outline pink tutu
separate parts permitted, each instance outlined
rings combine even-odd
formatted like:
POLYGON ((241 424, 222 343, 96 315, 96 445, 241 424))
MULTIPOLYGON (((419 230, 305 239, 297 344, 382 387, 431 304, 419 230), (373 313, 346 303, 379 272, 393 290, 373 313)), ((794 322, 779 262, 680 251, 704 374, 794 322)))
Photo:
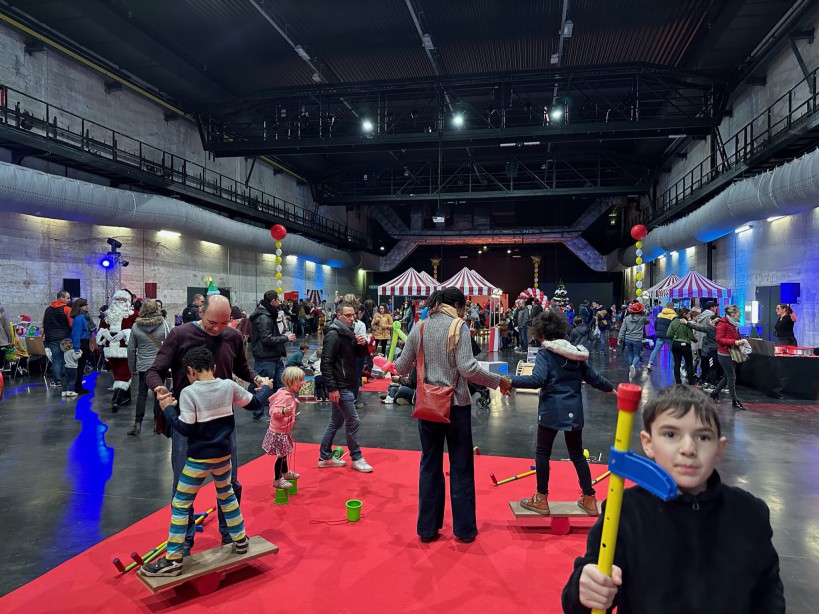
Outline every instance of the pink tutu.
POLYGON ((278 457, 283 457, 292 453, 294 449, 292 438, 289 434, 276 433, 268 430, 262 443, 262 447, 267 454, 274 455, 278 457))

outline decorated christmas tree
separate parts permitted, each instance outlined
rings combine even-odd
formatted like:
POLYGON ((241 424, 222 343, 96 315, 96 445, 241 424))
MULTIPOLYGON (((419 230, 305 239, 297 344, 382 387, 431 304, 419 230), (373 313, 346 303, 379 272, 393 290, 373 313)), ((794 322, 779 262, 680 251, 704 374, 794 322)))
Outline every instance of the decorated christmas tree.
POLYGON ((568 294, 566 289, 562 281, 559 281, 558 285, 554 292, 552 299, 552 302, 556 304, 562 308, 568 304, 569 300, 568 294))

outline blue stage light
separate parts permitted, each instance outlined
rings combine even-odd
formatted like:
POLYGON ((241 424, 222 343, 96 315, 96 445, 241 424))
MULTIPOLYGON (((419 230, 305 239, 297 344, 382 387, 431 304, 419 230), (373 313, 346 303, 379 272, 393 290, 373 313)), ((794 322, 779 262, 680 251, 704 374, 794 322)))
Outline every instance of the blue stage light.
POLYGON ((105 269, 109 269, 113 266, 113 262, 112 261, 109 257, 104 257, 106 258, 103 258, 100 264, 105 269))

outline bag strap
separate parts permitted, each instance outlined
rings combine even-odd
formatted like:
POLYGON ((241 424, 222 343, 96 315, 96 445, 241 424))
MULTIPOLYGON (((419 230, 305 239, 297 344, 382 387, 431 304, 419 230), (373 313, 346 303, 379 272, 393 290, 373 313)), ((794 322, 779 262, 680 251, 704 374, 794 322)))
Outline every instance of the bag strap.
POLYGON ((158 349, 162 346, 161 345, 153 336, 152 333, 146 331, 146 333, 158 349))

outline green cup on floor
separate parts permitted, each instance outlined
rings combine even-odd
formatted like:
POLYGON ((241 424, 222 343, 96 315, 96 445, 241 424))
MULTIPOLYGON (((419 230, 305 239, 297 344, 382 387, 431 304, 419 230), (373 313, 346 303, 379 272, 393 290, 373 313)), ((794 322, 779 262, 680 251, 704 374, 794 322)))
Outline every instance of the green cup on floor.
POLYGON ((332 456, 337 459, 341 458, 344 453, 344 449, 340 446, 338 446, 334 448, 332 452, 332 456))
POLYGON ((275 497, 274 503, 280 505, 289 503, 288 491, 284 489, 280 488, 276 488, 275 497))
POLYGON ((293 485, 286 491, 288 495, 293 495, 298 494, 298 479, 296 478, 289 478, 288 481, 293 485))
POLYGON ((360 520, 361 510, 363 503, 359 500, 354 499, 346 501, 347 517, 348 522, 356 522, 360 520))

